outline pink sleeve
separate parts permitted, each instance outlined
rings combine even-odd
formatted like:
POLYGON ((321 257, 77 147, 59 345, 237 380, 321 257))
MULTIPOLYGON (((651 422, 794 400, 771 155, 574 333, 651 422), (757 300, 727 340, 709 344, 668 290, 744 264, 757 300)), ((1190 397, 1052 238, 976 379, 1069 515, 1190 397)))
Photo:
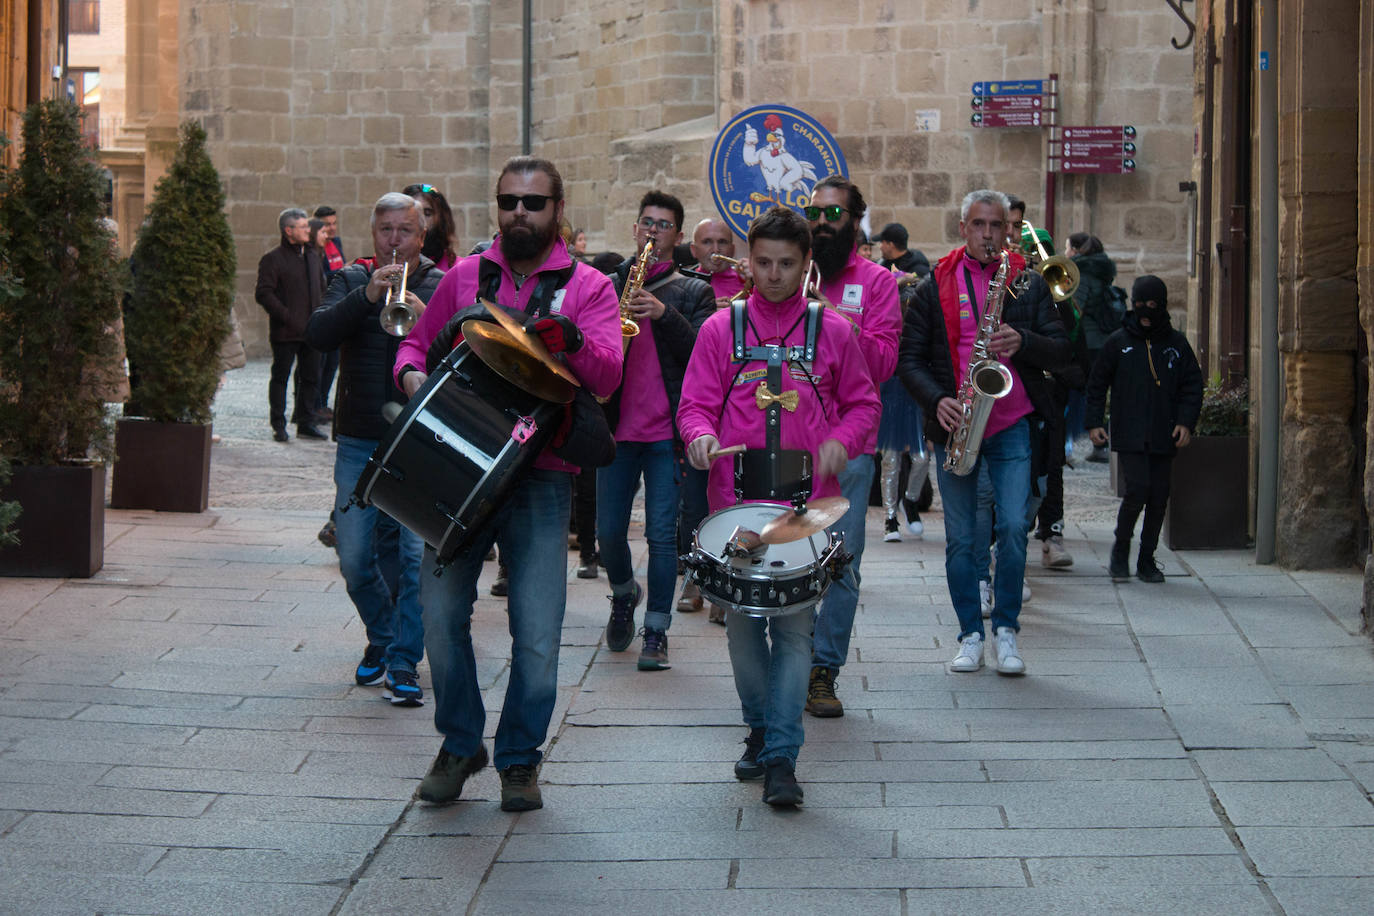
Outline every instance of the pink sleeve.
POLYGON ((730 366, 724 346, 728 341, 725 336, 729 331, 729 311, 713 313, 700 328, 685 374, 677 418, 679 434, 685 445, 704 435, 720 436, 718 422, 726 395, 726 380, 721 368, 730 366))
POLYGON ((573 304, 565 304, 563 312, 582 332, 584 344, 579 350, 566 356, 568 365, 594 396, 609 397, 620 384, 624 358, 618 300, 610 278, 583 263, 574 268, 578 281, 573 304))
POLYGON ((881 405, 877 386, 872 382, 858 341, 852 333, 836 333, 830 336, 836 341, 843 341, 842 352, 831 364, 835 380, 833 395, 835 424, 831 428, 829 437, 838 440, 851 459, 865 453, 869 438, 875 433, 879 421, 881 405))
POLYGON ((860 340, 862 353, 875 387, 894 375, 898 348, 902 330, 902 317, 898 290, 895 279, 889 271, 879 270, 874 272, 872 305, 865 307, 862 317, 863 328, 860 340))
POLYGON ((459 309, 458 288, 460 284, 459 271, 453 270, 443 276, 425 309, 408 335, 399 345, 392 375, 400 387, 400 372, 407 364, 425 373, 429 346, 448 321, 459 309))

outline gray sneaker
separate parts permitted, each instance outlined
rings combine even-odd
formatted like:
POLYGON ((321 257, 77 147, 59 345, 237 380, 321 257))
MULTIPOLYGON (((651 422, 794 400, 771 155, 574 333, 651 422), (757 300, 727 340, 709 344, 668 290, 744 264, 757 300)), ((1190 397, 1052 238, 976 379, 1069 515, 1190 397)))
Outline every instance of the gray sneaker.
POLYGON ((1073 557, 1065 550, 1062 535, 1054 534, 1042 541, 1042 566, 1055 569, 1068 568, 1073 565, 1073 557))
POLYGON ((418 791, 419 799, 434 804, 446 804, 457 800, 467 778, 482 769, 488 763, 488 754, 483 744, 479 744, 478 749, 469 756, 456 756, 441 748, 426 776, 422 780, 418 791))
POLYGON ((537 765, 513 764, 499 772, 501 787, 501 810, 511 812, 534 810, 542 808, 542 796, 537 782, 538 770, 537 765))

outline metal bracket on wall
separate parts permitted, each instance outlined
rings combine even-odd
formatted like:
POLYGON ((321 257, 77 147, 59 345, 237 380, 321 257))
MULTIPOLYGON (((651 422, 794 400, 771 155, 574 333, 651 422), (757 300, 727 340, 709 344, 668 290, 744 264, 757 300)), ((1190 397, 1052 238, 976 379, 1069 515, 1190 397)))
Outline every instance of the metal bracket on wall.
POLYGON ((1187 35, 1182 43, 1171 37, 1171 44, 1176 49, 1181 50, 1190 46, 1196 33, 1196 27, 1194 21, 1184 12, 1182 5, 1190 0, 1163 0, 1171 8, 1187 27, 1187 35))

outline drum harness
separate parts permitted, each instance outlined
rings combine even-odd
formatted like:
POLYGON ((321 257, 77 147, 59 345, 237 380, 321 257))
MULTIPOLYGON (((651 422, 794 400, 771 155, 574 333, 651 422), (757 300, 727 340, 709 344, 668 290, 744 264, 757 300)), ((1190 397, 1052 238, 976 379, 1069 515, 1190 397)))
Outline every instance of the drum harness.
MULTIPOLYGON (((782 497, 782 472, 781 417, 784 405, 782 386, 782 368, 784 364, 802 369, 819 403, 824 407, 824 400, 816 385, 811 371, 816 355, 816 345, 821 323, 822 305, 815 300, 808 301, 807 311, 779 338, 784 341, 804 318, 806 323, 804 343, 798 345, 766 344, 746 345, 746 327, 753 330, 756 340, 764 339, 747 315, 746 302, 737 299, 731 302, 731 317, 733 341, 732 361, 739 364, 728 390, 733 390, 748 361, 762 361, 767 364, 766 379, 757 395, 761 403, 766 398, 766 446, 769 465, 769 492, 776 498, 782 497)), ((793 493, 788 498, 798 510, 804 506, 807 493, 793 493)), ((724 412, 724 402, 717 419, 718 427, 724 412)))

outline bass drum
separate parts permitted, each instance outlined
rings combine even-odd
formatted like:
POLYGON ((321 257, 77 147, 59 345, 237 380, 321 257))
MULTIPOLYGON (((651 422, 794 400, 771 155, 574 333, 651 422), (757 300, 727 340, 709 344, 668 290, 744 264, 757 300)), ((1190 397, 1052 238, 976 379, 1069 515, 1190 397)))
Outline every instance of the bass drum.
POLYGON ((689 574, 709 600, 731 611, 755 617, 772 617, 809 610, 819 603, 832 581, 840 575, 849 558, 842 549, 842 540, 824 531, 785 544, 757 544, 757 532, 781 514, 793 512, 792 506, 769 503, 747 503, 721 509, 707 517, 697 529, 692 552, 683 558, 689 574), (741 554, 732 547, 740 540, 753 548, 741 554))
POLYGON ((421 537, 436 553, 441 566, 470 544, 479 530, 485 526, 549 440, 562 418, 564 406, 540 399, 508 382, 480 361, 464 342, 444 359, 394 421, 369 460, 355 490, 353 499, 365 505, 376 505, 421 537))

